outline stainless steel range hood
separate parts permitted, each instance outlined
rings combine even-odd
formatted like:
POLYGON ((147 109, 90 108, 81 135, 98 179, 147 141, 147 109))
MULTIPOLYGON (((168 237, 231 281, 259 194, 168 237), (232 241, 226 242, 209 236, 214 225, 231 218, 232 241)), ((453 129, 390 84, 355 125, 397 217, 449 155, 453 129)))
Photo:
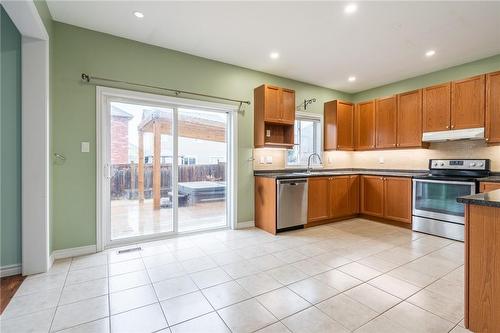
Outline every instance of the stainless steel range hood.
POLYGON ((451 130, 435 132, 427 132, 423 133, 422 140, 424 142, 440 142, 458 140, 466 140, 464 139, 473 140, 480 140, 485 138, 484 133, 484 127, 478 128, 455 130, 451 130))

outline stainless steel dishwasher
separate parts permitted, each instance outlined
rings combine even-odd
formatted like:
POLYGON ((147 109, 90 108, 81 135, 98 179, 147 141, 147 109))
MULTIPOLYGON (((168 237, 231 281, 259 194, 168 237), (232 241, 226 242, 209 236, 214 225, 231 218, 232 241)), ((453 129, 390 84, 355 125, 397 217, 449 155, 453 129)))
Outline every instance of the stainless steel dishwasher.
POLYGON ((278 231, 302 227, 307 221, 307 216, 308 184, 306 178, 296 178, 294 179, 281 179, 277 180, 277 227, 278 231))

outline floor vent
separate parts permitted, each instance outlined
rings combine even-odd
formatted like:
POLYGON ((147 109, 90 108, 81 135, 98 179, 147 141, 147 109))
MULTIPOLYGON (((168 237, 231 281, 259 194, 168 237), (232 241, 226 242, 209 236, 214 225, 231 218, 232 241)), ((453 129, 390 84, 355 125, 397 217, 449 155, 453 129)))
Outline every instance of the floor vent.
POLYGON ((142 250, 141 247, 133 247, 135 248, 131 248, 120 250, 119 249, 118 254, 128 253, 129 252, 140 251, 142 250))

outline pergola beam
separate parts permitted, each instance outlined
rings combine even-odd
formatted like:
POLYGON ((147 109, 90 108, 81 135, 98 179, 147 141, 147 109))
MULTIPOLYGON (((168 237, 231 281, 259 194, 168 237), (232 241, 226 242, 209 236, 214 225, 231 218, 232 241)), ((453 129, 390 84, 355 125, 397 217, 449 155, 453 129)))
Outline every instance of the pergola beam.
POLYGON ((156 211, 156 209, 160 209, 161 187, 161 126, 160 122, 156 121, 153 124, 154 143, 153 164, 153 207, 156 211))

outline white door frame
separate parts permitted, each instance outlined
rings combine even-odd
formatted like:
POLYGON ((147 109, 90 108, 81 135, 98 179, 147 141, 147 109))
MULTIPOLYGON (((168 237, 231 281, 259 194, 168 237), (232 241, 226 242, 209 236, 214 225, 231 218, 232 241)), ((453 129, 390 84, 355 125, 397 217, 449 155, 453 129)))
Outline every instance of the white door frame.
MULTIPOLYGON (((49 188, 50 181, 49 174, 50 170, 49 159, 50 144, 49 137, 49 39, 48 34, 33 1, 24 0, 20 1, 1 1, 2 5, 22 36, 22 48, 21 52, 22 64, 22 164, 22 207, 21 238, 22 258, 21 266, 23 275, 29 275, 48 271, 52 263, 50 255, 50 228, 49 213, 50 201, 49 188)), ((21 269, 16 265, 12 268, 12 273, 19 273, 21 269)))
MULTIPOLYGON (((232 229, 236 229, 237 211, 237 152, 238 142, 237 130, 238 106, 166 96, 121 89, 97 86, 96 91, 96 221, 96 243, 97 251, 101 251, 106 248, 161 238, 165 238, 179 235, 176 225, 177 213, 177 202, 173 202, 174 229, 172 232, 132 237, 121 240, 110 241, 109 237, 110 233, 106 219, 110 216, 109 205, 104 204, 110 194, 109 183, 106 179, 108 171, 104 164, 108 159, 110 134, 107 107, 110 100, 115 101, 123 100, 130 103, 131 99, 146 105, 176 109, 180 107, 189 107, 211 111, 228 113, 230 123, 228 137, 228 158, 227 193, 226 197, 227 209, 226 213, 228 226, 232 229)), ((173 111, 173 154, 177 156, 177 112, 173 111)), ((172 181, 174 196, 177 192, 177 161, 174 157, 172 171, 172 181)), ((208 230, 199 230, 203 232, 208 230)))

